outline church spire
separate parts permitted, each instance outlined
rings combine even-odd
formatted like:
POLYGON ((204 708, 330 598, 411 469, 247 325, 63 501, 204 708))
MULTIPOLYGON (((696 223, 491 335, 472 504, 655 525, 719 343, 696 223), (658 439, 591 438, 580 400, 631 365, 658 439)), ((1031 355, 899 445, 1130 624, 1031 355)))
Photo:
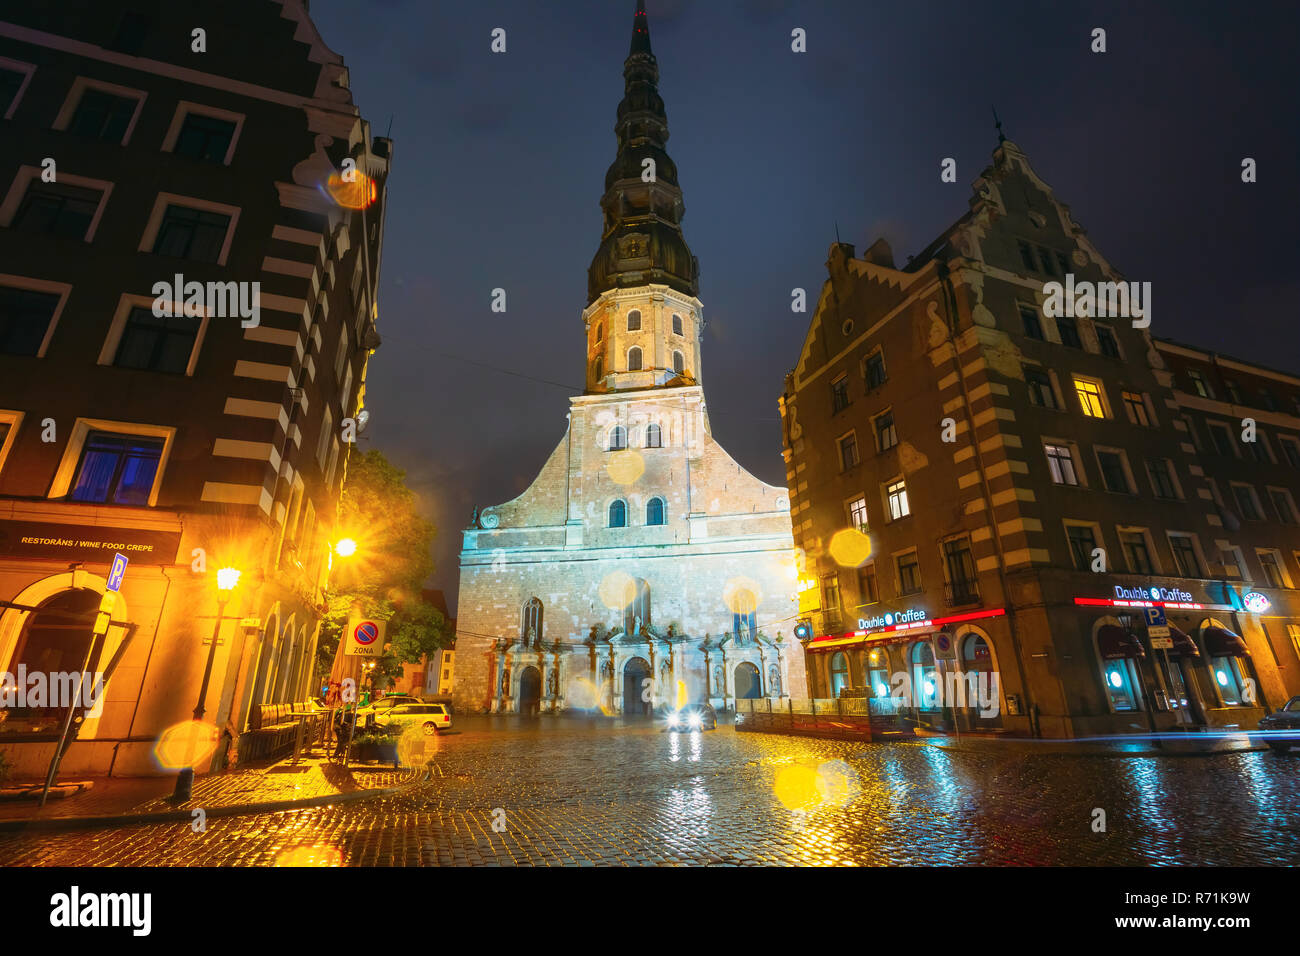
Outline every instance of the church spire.
POLYGON ((589 269, 589 304, 611 289, 661 283, 693 296, 698 292, 698 265, 685 241, 680 225, 685 211, 675 165, 665 150, 669 134, 664 103, 658 92, 659 68, 652 50, 644 0, 638 0, 634 15, 630 49, 624 65, 625 93, 618 107, 615 129, 619 152, 607 172, 601 206, 604 214, 601 244, 589 269))

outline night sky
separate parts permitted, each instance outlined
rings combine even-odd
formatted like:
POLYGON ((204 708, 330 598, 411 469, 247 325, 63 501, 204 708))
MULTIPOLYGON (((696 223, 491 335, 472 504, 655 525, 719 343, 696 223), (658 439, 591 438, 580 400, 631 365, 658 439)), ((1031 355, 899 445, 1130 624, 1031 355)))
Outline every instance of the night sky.
MULTIPOLYGON (((647 0, 650 26, 686 209, 684 232, 699 261, 706 328, 702 375, 715 436, 763 481, 784 484, 777 400, 812 316, 790 312, 790 289, 803 286, 815 303, 835 230, 860 252, 884 235, 901 265, 967 209, 972 183, 997 145, 989 106, 1105 256, 1130 280, 1153 282, 1153 333, 1300 373, 1300 230, 1300 68, 1296 54, 1300 6, 1292 2, 1001 3, 738 0, 647 0), (940 160, 957 159, 957 184, 939 181, 940 160), (1106 28, 1108 53, 1090 53, 1092 28, 1106 28), (1259 182, 1242 184, 1239 163, 1256 158, 1259 182), (793 28, 806 29, 808 53, 790 51, 793 28)), ((634 0, 473 0, 315 0, 311 12, 327 44, 346 59, 355 100, 379 136, 391 122, 395 146, 379 300, 382 346, 371 361, 366 402, 374 417, 360 448, 378 447, 403 469, 439 529, 433 585, 445 590, 455 612, 460 536, 473 508, 509 500, 527 487, 564 433, 568 397, 582 388, 587 268, 599 242, 604 172, 616 153, 613 129, 631 31, 634 0), (507 53, 489 52, 494 27, 507 30, 507 53), (509 295, 505 315, 489 310, 496 286, 509 295)))

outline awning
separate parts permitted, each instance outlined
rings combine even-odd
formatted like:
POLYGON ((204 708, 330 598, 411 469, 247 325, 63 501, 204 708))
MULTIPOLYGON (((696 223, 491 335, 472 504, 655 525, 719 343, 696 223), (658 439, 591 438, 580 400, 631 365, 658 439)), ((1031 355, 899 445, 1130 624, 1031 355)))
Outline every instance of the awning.
POLYGON ((1211 657, 1236 656, 1248 656, 1250 653, 1240 635, 1214 626, 1203 628, 1201 633, 1206 643, 1206 649, 1211 657))
POLYGON ((1199 649, 1191 637, 1173 625, 1169 625, 1170 635, 1173 641, 1173 647, 1167 652, 1171 655, 1191 657, 1200 657, 1199 649))
POLYGON ((1128 659, 1137 659, 1145 657, 1145 649, 1133 634, 1116 625, 1103 625, 1098 632, 1098 647, 1103 660, 1128 659))

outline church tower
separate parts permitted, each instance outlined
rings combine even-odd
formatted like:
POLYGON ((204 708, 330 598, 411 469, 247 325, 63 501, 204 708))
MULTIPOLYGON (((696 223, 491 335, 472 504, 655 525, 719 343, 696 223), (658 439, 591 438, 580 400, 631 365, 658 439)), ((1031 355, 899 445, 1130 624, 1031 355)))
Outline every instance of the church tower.
POLYGON ((529 488, 513 500, 476 511, 463 542, 453 696, 461 712, 649 714, 682 704, 710 702, 721 714, 734 709, 737 698, 804 696, 803 650, 794 639, 796 570, 787 489, 763 483, 744 470, 712 437, 701 381, 702 306, 698 296, 698 264, 681 231, 684 203, 675 165, 667 152, 668 126, 644 2, 637 2, 616 125, 617 153, 605 176, 600 244, 588 270, 588 298, 582 316, 586 339, 584 391, 570 399, 567 432, 529 488))

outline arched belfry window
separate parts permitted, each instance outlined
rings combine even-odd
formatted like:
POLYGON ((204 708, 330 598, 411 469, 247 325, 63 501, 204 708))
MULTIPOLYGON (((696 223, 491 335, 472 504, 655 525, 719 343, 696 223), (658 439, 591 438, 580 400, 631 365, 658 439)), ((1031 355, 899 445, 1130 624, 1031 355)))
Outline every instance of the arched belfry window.
POLYGON ((645 447, 650 448, 658 448, 662 447, 662 431, 658 424, 652 423, 647 426, 645 441, 645 447))
POLYGON ((625 502, 621 500, 615 500, 609 507, 609 522, 608 526, 611 528, 622 528, 627 526, 627 511, 625 502))
POLYGON ((520 639, 526 646, 538 644, 542 638, 543 630, 543 604, 537 597, 533 597, 522 607, 520 629, 520 639))
POLYGON ((672 330, 674 335, 683 335, 683 324, 681 316, 677 314, 672 314, 672 330))
POLYGON ((682 374, 684 371, 684 359, 683 354, 679 351, 673 351, 673 369, 675 374, 682 374))
POLYGON ((665 507, 664 500, 659 497, 653 497, 647 502, 646 525, 651 526, 665 524, 665 507))
POLYGON ((627 436, 626 429, 620 425, 616 425, 610 430, 608 448, 612 451, 625 449, 627 445, 627 436))
POLYGON ((595 341, 598 343, 602 341, 603 337, 603 323, 597 323, 595 331, 595 341))
POLYGON ((629 332, 640 331, 641 327, 641 312, 638 310, 631 310, 627 316, 627 329, 629 332))
POLYGON ((603 376, 603 358, 597 357, 594 364, 594 378, 599 381, 603 376))
POLYGON ((642 350, 638 347, 634 347, 628 350, 628 362, 627 366, 629 371, 637 371, 642 370, 642 350))

